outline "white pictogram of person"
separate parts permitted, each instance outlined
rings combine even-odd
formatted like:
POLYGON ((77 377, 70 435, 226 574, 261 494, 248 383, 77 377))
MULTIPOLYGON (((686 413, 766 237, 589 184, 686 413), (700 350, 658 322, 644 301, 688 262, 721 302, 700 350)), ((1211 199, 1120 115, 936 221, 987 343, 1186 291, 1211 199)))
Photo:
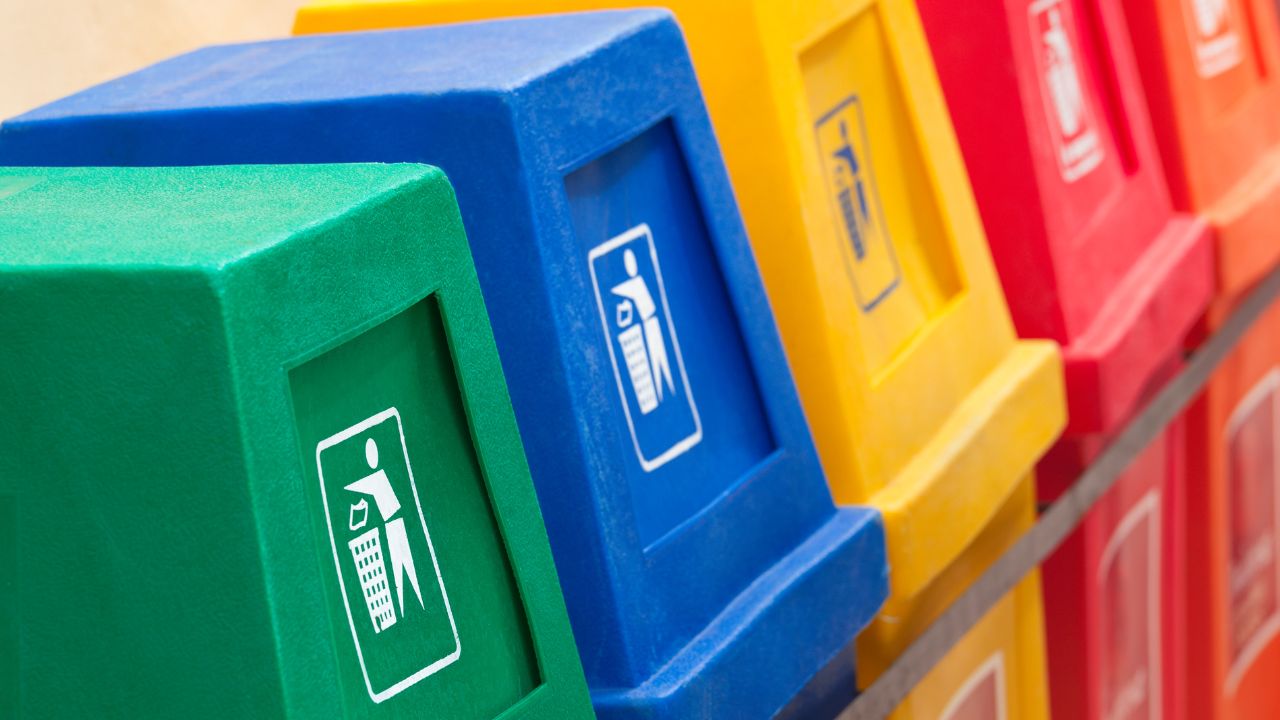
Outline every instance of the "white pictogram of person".
POLYGON ((1046 72, 1046 83, 1055 108, 1058 124, 1064 138, 1072 138, 1082 131, 1084 116, 1084 98, 1072 45, 1063 23, 1059 9, 1055 7, 1049 11, 1047 18, 1049 26, 1044 32, 1043 39, 1047 55, 1046 72))
POLYGON ((637 258, 631 248, 624 250, 624 265, 628 278, 611 289, 611 293, 623 299, 617 305, 616 322, 620 331, 618 335, 634 391, 642 414, 648 414, 657 408, 665 395, 664 386, 673 393, 675 387, 660 320, 655 302, 644 278, 639 275, 637 258), (639 323, 635 324, 635 316, 639 317, 639 323))
POLYGON ((404 582, 407 578, 421 606, 425 607, 413 557, 407 535, 403 516, 391 519, 402 507, 384 470, 378 468, 379 456, 377 444, 373 438, 367 438, 365 446, 365 459, 372 473, 346 486, 346 490, 373 498, 376 507, 384 523, 387 541, 386 553, 397 595, 400 615, 404 616, 404 582))
POLYGON ((1228 0, 1192 0, 1197 31, 1203 39, 1213 38, 1221 32, 1227 18, 1228 6, 1228 0))

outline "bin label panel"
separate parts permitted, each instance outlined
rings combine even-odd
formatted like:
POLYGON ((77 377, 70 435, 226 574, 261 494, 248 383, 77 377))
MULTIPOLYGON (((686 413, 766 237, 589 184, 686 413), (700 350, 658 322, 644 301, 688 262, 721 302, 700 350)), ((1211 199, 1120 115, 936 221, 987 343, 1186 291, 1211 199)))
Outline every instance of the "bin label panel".
POLYGON ((1203 78, 1209 78, 1222 74, 1240 64, 1244 57, 1239 11, 1232 0, 1182 0, 1184 7, 1183 13, 1197 71, 1203 78))
POLYGON ((833 224, 842 240, 846 264, 858 306, 865 312, 870 312, 899 285, 901 274, 889 231, 885 222, 860 100, 855 94, 847 98, 816 121, 815 133, 824 171, 833 224))
POLYGON ((1280 535, 1277 531, 1280 517, 1280 493, 1277 488, 1280 471, 1277 444, 1280 440, 1280 368, 1272 371, 1248 393, 1233 412, 1226 429, 1228 504, 1231 522, 1228 543, 1228 647, 1231 664, 1227 685, 1232 692, 1252 662, 1274 637, 1280 625, 1280 535))
MULTIPOLYGON (((366 718, 399 717, 425 706, 440 715, 477 714, 495 718, 517 703, 542 681, 515 569, 493 507, 491 473, 522 472, 522 468, 482 467, 479 447, 504 440, 481 436, 486 408, 467 407, 460 383, 489 382, 461 363, 471 358, 448 334, 440 296, 432 294, 368 328, 352 328, 352 335, 288 370, 306 515, 294 521, 311 527, 335 665, 341 679, 341 715, 366 718)), ((297 600, 311 609, 321 598, 309 597, 297 600)), ((286 583, 298 572, 290 565, 286 583)))
POLYGON ((1065 0, 1040 0, 1029 7, 1033 53, 1045 111, 1059 169, 1065 182, 1071 183, 1090 173, 1100 165, 1105 155, 1096 98, 1085 76, 1078 29, 1071 4, 1065 0))
POLYGON ((565 173, 564 182, 572 220, 569 254, 580 281, 560 284, 566 331, 574 333, 573 348, 566 351, 577 401, 596 415, 586 433, 609 455, 610 479, 625 482, 633 502, 631 514, 641 543, 648 548, 745 480, 776 447, 747 342, 720 260, 719 235, 731 229, 711 224, 673 120, 664 119, 565 173))
POLYGON ((979 666, 949 701, 940 716, 940 720, 1007 720, 1006 697, 1006 681, 1003 653, 996 653, 979 666))
POLYGON ((1098 591, 1103 604, 1098 633, 1103 652, 1098 670, 1101 686, 1099 717, 1111 720, 1158 720, 1161 716, 1160 660, 1161 624, 1160 599, 1160 494, 1154 489, 1140 498, 1118 523, 1102 552, 1097 573, 1098 591))
POLYGON ((592 249, 588 256, 597 305, 619 395, 635 452, 645 472, 653 471, 696 445, 702 438, 701 422, 686 372, 651 229, 643 223, 592 249))
POLYGON ((316 450, 316 463, 336 570, 361 667, 372 699, 379 702, 458 660, 462 648, 415 482, 399 412, 393 406, 318 443, 316 450), (404 648, 417 646, 416 652, 404 652, 404 648))
POLYGON ((897 48, 890 40, 878 7, 872 4, 818 38, 798 55, 813 135, 803 149, 811 168, 805 194, 806 214, 813 218, 810 241, 832 298, 843 301, 832 305, 832 324, 852 327, 850 352, 860 355, 871 375, 885 368, 961 289, 951 231, 941 215, 937 186, 920 142, 922 132, 904 87, 897 48))

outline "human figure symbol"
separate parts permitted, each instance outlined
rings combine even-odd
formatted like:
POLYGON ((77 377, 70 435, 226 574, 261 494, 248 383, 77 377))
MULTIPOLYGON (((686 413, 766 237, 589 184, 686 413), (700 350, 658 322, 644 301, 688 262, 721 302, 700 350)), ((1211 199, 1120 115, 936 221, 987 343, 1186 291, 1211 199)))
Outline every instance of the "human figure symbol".
POLYGON ((1042 35, 1046 52, 1046 81, 1056 112, 1058 124, 1064 138, 1072 138, 1082 131, 1084 115, 1084 98, 1074 54, 1060 11, 1057 7, 1049 11, 1047 18, 1049 26, 1042 35))
MULTIPOLYGON (((369 437, 365 444, 365 459, 372 473, 346 486, 346 490, 372 498, 380 516, 385 524, 386 542, 386 558, 391 567, 391 575, 396 591, 400 617, 405 613, 404 592, 406 578, 421 606, 425 607, 403 517, 394 517, 402 508, 385 470, 379 469, 379 453, 376 441, 369 437)), ((383 598, 389 592, 385 583, 380 537, 376 526, 349 542, 363 583, 371 615, 376 615, 374 624, 376 633, 396 622, 395 612, 383 604, 383 598)), ((367 503, 363 497, 351 506, 353 530, 361 506, 367 503)))
POLYGON ((865 237, 870 221, 865 188, 860 172, 860 167, 849 136, 847 121, 841 120, 839 127, 842 143, 832 154, 838 162, 835 171, 836 182, 840 185, 837 195, 837 199, 846 230, 858 261, 865 259, 867 246, 865 237))
POLYGON ((642 415, 654 411, 662 401, 667 391, 674 392, 675 386, 657 307, 646 281, 639 273, 638 261, 633 249, 625 249, 623 259, 628 278, 611 289, 612 293, 622 299, 617 305, 615 320, 619 332, 617 337, 622 349, 634 393, 642 415))

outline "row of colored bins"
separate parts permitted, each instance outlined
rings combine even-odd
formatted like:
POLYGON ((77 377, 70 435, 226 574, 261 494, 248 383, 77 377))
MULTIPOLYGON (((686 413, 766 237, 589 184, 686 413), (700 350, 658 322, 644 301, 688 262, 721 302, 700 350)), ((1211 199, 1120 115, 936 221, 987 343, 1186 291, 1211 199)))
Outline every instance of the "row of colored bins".
MULTIPOLYGON (((1039 464, 1040 500, 1052 502, 1181 365, 1182 348, 1194 346, 1280 258, 1280 244, 1270 234, 1280 222, 1279 22, 1268 0, 1042 0, 1025 4, 920 0, 919 5, 1018 335, 1062 344, 1070 413, 1065 436, 1039 464)), ((921 509, 947 492, 914 474, 934 461, 928 443, 948 436, 927 420, 930 402, 894 383, 910 376, 911 353, 927 350, 954 307, 947 280, 975 296, 973 261, 947 262, 949 232, 964 238, 963 183, 947 173, 946 125, 932 120, 930 69, 908 3, 832 1, 782 9, 771 4, 670 3, 687 30, 811 422, 838 501, 874 503, 886 512, 892 587, 884 616, 860 640, 865 682, 935 613, 921 589, 966 541, 966 515, 938 522, 921 509), (921 560, 905 517, 945 529, 959 545, 921 560), (812 266, 795 262, 796 237, 807 237, 812 266), (895 476, 895 450, 905 440, 908 471, 895 476), (908 406, 912 420, 897 425, 888 417, 908 406), (832 337, 810 330, 821 313, 832 337), (914 293, 915 307, 891 306, 914 293), (850 409, 848 395, 871 401, 850 409), (898 602, 919 599, 918 613, 898 602), (874 406, 881 389, 891 405, 874 406)), ((1058 717, 1269 717, 1280 704, 1280 691, 1271 688, 1280 618, 1277 508, 1280 480, 1270 441, 1275 320, 1263 319, 1211 383, 1204 397, 1144 452, 1045 567, 1053 710, 1058 717)), ((299 32, 383 27, 600 5, 570 0, 530 6, 499 0, 320 4, 299 14, 299 32)), ((956 411, 967 388, 955 356, 924 385, 932 395, 953 380, 960 392, 941 401, 943 414, 956 411)), ((950 467, 945 478, 957 488, 989 493, 971 498, 965 512, 983 514, 1009 476, 970 485, 950 467)), ((973 706, 958 697, 930 707, 928 680, 905 707, 927 716, 973 706)), ((974 687, 983 652, 962 660, 966 687, 974 687)), ((980 357, 992 340, 975 332, 961 351, 980 357)), ((969 578, 957 569, 935 598, 960 591, 969 578)), ((1035 715, 1013 690, 1004 704, 1014 715, 1035 715)))
MULTIPOLYGON (((1053 500, 1179 364, 1180 351, 1214 293, 1213 249, 1203 213, 1218 232, 1218 299, 1208 328, 1272 262, 1253 207, 1266 207, 1267 154, 1217 214, 1190 200, 1172 168, 1172 197, 1159 162, 1177 168, 1175 112, 1160 105, 1165 68, 1143 13, 1179 14, 1168 5, 1054 0, 1012 10, 1001 3, 919 2, 948 102, 944 106, 913 4, 883 0, 808 4, 673 2, 693 54, 827 476, 839 503, 872 505, 883 511, 890 573, 883 613, 858 640, 859 683, 869 682, 1034 519, 1036 461, 1041 501, 1053 500), (1017 335, 1061 343, 1070 413, 1066 436, 1041 459, 1063 423, 1058 362, 1049 344, 1014 340, 1017 335), (947 117, 948 104, 975 190, 979 220, 947 117), (1229 233, 1233 216, 1252 217, 1256 227, 1229 233), (1005 310, 991 257, 1013 312, 1005 310)), ((697 105, 696 88, 672 49, 636 72, 619 70, 640 53, 620 40, 612 66, 583 45, 554 81, 530 82, 528 66, 467 49, 519 45, 492 26, 457 27, 435 34, 397 33, 238 46, 189 55, 10 122, 0 134, 0 162, 27 164, 220 164, 242 162, 424 161, 442 165, 455 183, 596 709, 681 714, 771 709, 839 648, 811 638, 851 637, 880 601, 869 582, 856 602, 832 596, 835 569, 805 595, 794 564, 812 563, 814 536, 836 533, 828 504, 756 468, 794 446, 807 476, 798 411, 768 397, 780 356, 743 318, 768 312, 726 259, 716 217, 733 199, 718 173, 710 131, 690 132, 675 84, 697 105), (605 303, 638 278, 662 290, 648 313, 671 340, 663 375, 641 394, 621 308, 605 303), (785 675, 762 686, 751 654, 775 646, 790 614, 826 606, 837 631, 806 618, 785 646, 797 656, 785 675), (781 497, 801 498, 792 525, 727 559, 716 538, 775 514, 781 497), (697 320, 677 320, 682 291, 702 303, 697 320), (699 329, 682 349, 674 329, 685 322, 699 329), (571 305, 580 289, 593 290, 594 306, 571 305), (692 399, 702 383, 718 406, 692 399), (618 397, 603 404, 609 369, 618 397), (575 362, 605 373, 578 375, 575 362)), ((1226 420, 1212 387, 1184 442, 1181 421, 1149 448, 1044 568, 1053 707, 1056 717, 1183 717, 1184 689, 1267 710, 1273 699, 1231 700, 1241 679, 1183 668, 1190 642, 1220 642, 1230 623, 1209 584, 1189 581, 1199 552, 1206 568, 1226 568, 1209 547, 1242 526, 1241 564, 1257 560, 1256 539, 1275 540, 1264 515, 1231 521, 1224 480, 1208 482, 1225 426, 1243 449, 1239 474, 1262 468, 1269 378, 1262 331, 1239 352, 1260 368, 1236 420, 1226 420), (1186 514, 1198 500, 1219 514, 1208 524, 1186 514)), ((901 717, 1040 716, 1047 714, 1040 595, 1033 575, 977 625, 898 709, 901 717)), ((435 2, 316 6, 299 15, 299 32, 421 24, 601 6, 605 2, 435 2)), ((1237 600, 1253 638, 1237 655, 1263 658, 1271 624, 1256 590, 1237 600)), ((565 26, 520 23, 512 33, 540 48, 563 38, 565 26)), ((873 547, 843 561, 874 576, 873 547)), ((1265 507, 1250 484, 1238 513, 1265 507)), ((637 48, 662 45, 641 32, 637 48)), ((839 681, 828 700, 849 699, 839 681)), ((1230 6, 1226 19, 1254 18, 1230 6)))
MULTIPOLYGON (((1035 520, 1033 467, 1062 427, 1061 374, 1055 349, 1049 344, 1017 341, 1000 291, 914 7, 910 2, 739 3, 691 1, 670 3, 686 32, 794 372, 832 490, 840 503, 869 503, 884 512, 891 588, 882 614, 858 640, 859 682, 867 685, 1035 520)), ((899 706, 897 717, 965 717, 1003 706, 1012 717, 1043 717, 1047 713, 1040 591, 1034 573, 988 614, 899 706)), ((587 9, 613 3, 579 2, 512 3, 479 1, 322 6, 300 16, 298 30, 332 30, 459 21, 519 14, 587 9)))
POLYGON ((4 333, 20 356, 2 387, 37 423, 5 428, 6 496, 16 495, 15 545, 22 560, 15 717, 52 707, 81 714, 402 717, 573 717, 595 711, 605 717, 771 716, 825 669, 831 680, 813 703, 839 707, 854 696, 853 659, 843 652, 882 604, 888 580, 879 512, 831 502, 679 30, 668 14, 643 10, 209 48, 162 63, 7 122, 0 131, 0 164, 40 168, 4 171, 4 333), (251 163, 432 162, 451 178, 419 165, 264 167, 251 163), (236 166, 162 169, 62 169, 58 167, 115 166, 236 166))

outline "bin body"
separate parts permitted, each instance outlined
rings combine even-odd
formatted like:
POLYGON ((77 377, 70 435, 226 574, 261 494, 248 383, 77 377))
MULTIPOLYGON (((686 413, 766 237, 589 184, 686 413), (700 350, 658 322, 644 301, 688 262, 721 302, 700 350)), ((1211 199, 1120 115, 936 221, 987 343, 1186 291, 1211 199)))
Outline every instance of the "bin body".
POLYGON ((1175 206, 1201 214, 1213 225, 1216 235, 1218 301, 1210 319, 1214 323, 1229 310, 1233 300, 1280 261, 1280 246, 1273 242, 1274 229, 1280 221, 1280 127, 1273 121, 1280 112, 1280 77, 1270 70, 1280 64, 1280 24, 1274 3, 1269 0, 1123 0, 1124 7, 1175 206))
MULTIPOLYGON (((1039 466, 1040 502, 1054 502, 1166 379, 1215 291, 1212 237, 1206 220, 1176 209, 1168 189, 1123 9, 1119 4, 1086 0, 1048 0, 1016 5, 989 0, 965 3, 917 0, 1015 324, 1021 337, 1052 338, 1063 345, 1069 420, 1065 436, 1039 466)), ((1144 453, 1044 567, 1053 715, 1076 718, 1181 718, 1184 708, 1177 694, 1184 685, 1182 597, 1178 583, 1184 568, 1182 433, 1175 427, 1144 453), (1132 600, 1148 598, 1141 623, 1126 621, 1132 600)))
MULTIPOLYGON (((1180 418, 1145 449, 1042 567, 1049 660, 1051 705, 1055 717, 1104 718, 1188 718, 1185 702, 1187 629, 1185 583, 1187 574, 1186 535, 1185 426, 1180 418)), ((1045 460, 1042 473, 1077 467, 1076 457, 1096 457, 1099 443, 1063 441, 1045 460)))
POLYGON ((588 718, 590 703, 454 196, 441 171, 418 164, 207 168, 0 168, 0 279, 4 409, 0 414, 0 500, 5 568, 6 643, 14 652, 0 704, 3 717, 174 717, 407 718, 430 705, 439 717, 588 718))
POLYGON ((613 717, 682 717, 710 711, 760 717, 776 712, 870 620, 886 592, 883 534, 878 513, 862 507, 835 509, 810 439, 679 30, 666 12, 642 11, 503 21, 360 35, 339 35, 209 49, 182 56, 10 122, 0 132, 0 155, 25 161, 143 164, 426 160, 443 168, 455 186, 491 319, 597 713, 613 717))
POLYGON ((1197 508, 1200 521, 1188 524, 1188 717, 1245 719, 1273 717, 1280 698, 1274 679, 1280 671, 1280 646, 1275 636, 1280 620, 1276 600, 1280 579, 1275 560, 1280 508, 1276 500, 1280 478, 1274 417, 1280 407, 1280 306, 1272 305, 1224 362, 1188 414, 1188 507, 1197 508))

